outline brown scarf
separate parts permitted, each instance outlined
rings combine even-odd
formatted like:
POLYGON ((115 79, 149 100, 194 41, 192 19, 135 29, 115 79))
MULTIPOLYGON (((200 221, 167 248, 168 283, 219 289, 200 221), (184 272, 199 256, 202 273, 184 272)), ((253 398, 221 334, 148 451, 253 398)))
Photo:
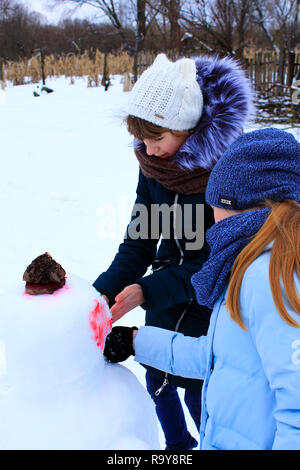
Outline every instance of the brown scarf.
POLYGON ((188 195, 200 193, 204 194, 210 173, 209 170, 198 168, 192 171, 184 170, 179 167, 175 162, 168 158, 166 159, 162 159, 158 157, 145 155, 145 153, 139 150, 135 150, 135 153, 140 165, 142 173, 148 178, 152 178, 159 182, 163 186, 168 189, 178 193, 188 195))

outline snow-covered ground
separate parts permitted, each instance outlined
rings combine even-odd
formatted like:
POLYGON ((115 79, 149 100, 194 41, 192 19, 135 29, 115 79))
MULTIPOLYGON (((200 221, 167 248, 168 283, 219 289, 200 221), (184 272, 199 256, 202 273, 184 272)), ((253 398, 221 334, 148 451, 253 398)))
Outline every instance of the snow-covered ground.
MULTIPOLYGON (((29 84, 15 87, 9 85, 4 96, 0 95, 0 121, 1 143, 0 176, 0 217, 1 223, 0 242, 0 295, 10 286, 20 283, 26 267, 33 259, 46 251, 69 272, 80 276, 92 283, 98 275, 108 267, 123 237, 134 199, 138 173, 138 163, 132 151, 132 140, 122 122, 123 110, 128 96, 122 90, 121 76, 113 77, 112 85, 106 93, 103 88, 87 88, 87 79, 76 79, 74 86, 65 78, 47 79, 47 86, 54 89, 54 93, 33 97, 36 85, 29 84)), ((137 308, 119 320, 118 324, 141 326, 144 321, 144 310, 137 308)), ((144 386, 144 369, 130 358, 123 364, 131 370, 144 386)), ((186 412, 189 428, 197 439, 197 431, 190 417, 186 412)), ((295 135, 300 141, 300 129, 286 129, 295 135)), ((161 448, 165 448, 163 435, 160 430, 161 448)))

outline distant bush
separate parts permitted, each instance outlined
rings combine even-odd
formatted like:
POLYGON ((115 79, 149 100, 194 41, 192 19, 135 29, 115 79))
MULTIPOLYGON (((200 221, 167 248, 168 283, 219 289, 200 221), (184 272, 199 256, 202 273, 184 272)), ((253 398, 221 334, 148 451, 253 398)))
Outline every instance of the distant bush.
MULTIPOLYGON (((103 72, 105 54, 97 50, 96 52, 92 51, 86 51, 80 55, 72 54, 62 55, 58 57, 52 54, 44 57, 44 66, 45 78, 54 76, 79 77, 86 76, 97 85, 99 81, 99 77, 103 72)), ((4 73, 6 80, 11 81, 14 85, 18 85, 30 82, 35 83, 40 81, 42 76, 40 55, 37 55, 29 59, 24 59, 16 61, 8 61, 4 66, 4 73)), ((108 74, 114 75, 117 74, 131 73, 133 68, 133 59, 125 51, 118 54, 107 54, 107 62, 108 74)))

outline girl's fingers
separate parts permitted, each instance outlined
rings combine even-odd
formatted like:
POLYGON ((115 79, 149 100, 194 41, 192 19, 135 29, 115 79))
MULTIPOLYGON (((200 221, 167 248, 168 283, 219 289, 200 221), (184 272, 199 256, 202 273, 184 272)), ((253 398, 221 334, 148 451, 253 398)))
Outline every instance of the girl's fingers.
POLYGON ((113 318, 120 314, 123 316, 128 311, 128 307, 123 302, 122 304, 118 303, 117 304, 113 304, 115 305, 111 308, 111 311, 113 318))
POLYGON ((127 312, 117 311, 119 312, 115 312, 112 316, 112 323, 114 323, 124 316, 124 314, 127 312))

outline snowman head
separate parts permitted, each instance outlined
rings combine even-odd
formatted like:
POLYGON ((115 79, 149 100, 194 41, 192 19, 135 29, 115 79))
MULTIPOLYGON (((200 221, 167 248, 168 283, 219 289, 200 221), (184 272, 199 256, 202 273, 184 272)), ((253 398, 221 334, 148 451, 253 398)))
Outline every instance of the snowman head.
POLYGON ((36 293, 43 290, 37 286, 32 286, 32 280, 38 280, 41 285, 49 287, 49 279, 42 273, 34 270, 30 264, 31 268, 26 270, 24 275, 28 280, 25 285, 16 286, 2 296, 0 300, 0 340, 5 344, 6 358, 6 369, 8 380, 11 386, 19 393, 33 396, 37 393, 45 393, 56 394, 65 393, 66 387, 70 387, 74 390, 92 374, 96 371, 99 381, 104 367, 103 351, 105 339, 111 328, 111 314, 105 301, 90 283, 74 275, 65 274, 57 278, 52 276, 51 281, 58 283, 62 286, 50 292, 36 293), (30 274, 39 272, 39 276, 34 279, 30 274), (33 290, 34 294, 29 293, 33 290))

